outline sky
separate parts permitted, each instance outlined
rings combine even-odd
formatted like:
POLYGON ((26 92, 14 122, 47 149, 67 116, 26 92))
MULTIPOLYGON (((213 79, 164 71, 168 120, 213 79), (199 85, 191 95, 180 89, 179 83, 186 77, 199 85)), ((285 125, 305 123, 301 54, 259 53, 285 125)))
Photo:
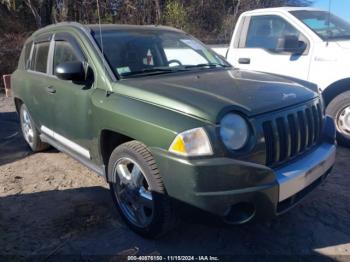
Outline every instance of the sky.
MULTIPOLYGON (((348 21, 350 22, 350 0, 331 0, 331 12, 336 15, 343 18, 348 21)), ((314 0, 314 7, 320 8, 321 9, 328 10, 329 6, 329 0, 314 0)))

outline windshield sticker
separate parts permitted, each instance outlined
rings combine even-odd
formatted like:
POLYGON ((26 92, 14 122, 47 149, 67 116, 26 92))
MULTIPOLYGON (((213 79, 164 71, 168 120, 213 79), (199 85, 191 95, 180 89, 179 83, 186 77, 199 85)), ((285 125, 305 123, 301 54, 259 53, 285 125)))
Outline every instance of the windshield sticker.
POLYGON ((195 41, 191 39, 181 39, 180 41, 187 45, 196 50, 205 50, 205 48, 201 45, 195 41))
POLYGON ((120 67, 116 68, 116 69, 119 75, 120 74, 121 75, 126 73, 130 73, 131 71, 129 67, 127 66, 125 67, 120 67))

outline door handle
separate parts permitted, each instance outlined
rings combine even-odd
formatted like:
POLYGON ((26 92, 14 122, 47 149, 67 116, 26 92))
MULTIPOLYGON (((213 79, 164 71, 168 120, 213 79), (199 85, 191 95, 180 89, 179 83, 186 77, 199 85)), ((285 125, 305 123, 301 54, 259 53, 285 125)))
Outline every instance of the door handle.
POLYGON ((241 64, 250 64, 251 61, 250 58, 239 58, 238 63, 241 64))
POLYGON ((52 94, 56 93, 56 89, 52 86, 48 86, 50 87, 47 87, 47 92, 52 93, 52 94))

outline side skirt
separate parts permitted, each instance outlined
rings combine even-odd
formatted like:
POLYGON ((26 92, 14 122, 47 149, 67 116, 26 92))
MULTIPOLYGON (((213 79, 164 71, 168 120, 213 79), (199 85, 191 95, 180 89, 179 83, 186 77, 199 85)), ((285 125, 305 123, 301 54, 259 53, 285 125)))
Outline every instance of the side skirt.
POLYGON ((47 143, 51 145, 60 151, 61 151, 65 153, 73 158, 88 168, 96 173, 100 176, 106 178, 105 170, 104 166, 101 167, 95 164, 91 161, 80 155, 74 152, 54 139, 43 133, 41 135, 40 133, 40 138, 42 141, 47 143))

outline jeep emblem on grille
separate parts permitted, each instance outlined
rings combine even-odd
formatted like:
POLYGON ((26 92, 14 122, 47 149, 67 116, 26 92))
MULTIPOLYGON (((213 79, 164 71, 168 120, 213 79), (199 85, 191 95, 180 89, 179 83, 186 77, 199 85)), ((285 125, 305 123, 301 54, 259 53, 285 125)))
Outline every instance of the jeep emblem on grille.
POLYGON ((296 94, 294 93, 289 93, 287 94, 283 93, 283 95, 282 100, 286 100, 292 98, 296 98, 296 94))

